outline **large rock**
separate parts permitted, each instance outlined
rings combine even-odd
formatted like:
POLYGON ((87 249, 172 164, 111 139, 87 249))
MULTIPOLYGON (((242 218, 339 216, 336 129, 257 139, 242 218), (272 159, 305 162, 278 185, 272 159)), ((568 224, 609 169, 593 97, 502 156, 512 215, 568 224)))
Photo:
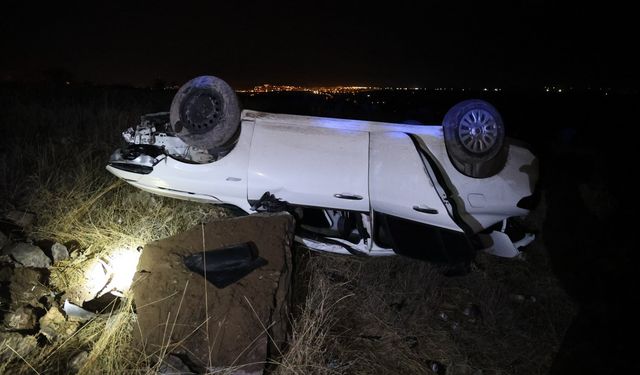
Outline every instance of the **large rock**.
POLYGON ((11 298, 11 307, 14 309, 28 305, 35 307, 40 307, 40 299, 44 296, 50 295, 51 292, 44 286, 45 276, 40 271, 40 270, 28 268, 14 268, 9 285, 9 289, 11 298))
POLYGON ((291 263, 290 250, 294 226, 292 217, 285 213, 266 215, 255 215, 219 221, 196 227, 178 235, 148 244, 144 247, 133 283, 133 287, 142 342, 148 355, 153 355, 165 346, 167 351, 187 360, 191 369, 200 372, 233 366, 239 368, 237 374, 262 374, 269 346, 273 344, 280 346, 286 341, 291 263), (260 256, 269 262, 229 286, 219 289, 199 274, 189 271, 183 262, 183 257, 213 249, 253 241, 260 256))
POLYGON ((42 334, 51 342, 58 340, 63 340, 71 336, 76 332, 80 325, 78 322, 68 321, 56 305, 54 304, 40 320, 40 333, 42 334))
POLYGON ((48 268, 51 266, 51 259, 38 247, 34 245, 26 243, 16 243, 2 248, 2 254, 11 256, 16 262, 16 267, 48 268))
POLYGON ((69 253, 67 247, 61 244, 56 242, 51 247, 51 251, 54 263, 56 263, 60 261, 65 260, 69 258, 69 253))

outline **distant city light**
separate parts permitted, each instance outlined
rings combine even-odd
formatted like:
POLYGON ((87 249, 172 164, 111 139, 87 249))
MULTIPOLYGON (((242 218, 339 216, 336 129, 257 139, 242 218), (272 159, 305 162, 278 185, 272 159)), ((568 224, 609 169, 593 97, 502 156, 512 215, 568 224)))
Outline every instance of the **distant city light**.
MULTIPOLYGON (((237 92, 243 93, 247 93, 252 96, 256 94, 286 92, 302 92, 324 96, 325 100, 333 99, 334 95, 347 94, 354 96, 358 94, 366 94, 366 98, 371 98, 371 92, 378 91, 411 91, 438 92, 442 91, 447 92, 475 92, 476 91, 502 93, 505 89, 501 87, 488 87, 476 88, 468 87, 464 88, 442 87, 417 87, 365 86, 344 86, 340 85, 334 86, 307 86, 285 85, 263 84, 246 90, 237 90, 237 92)), ((560 84, 542 86, 545 93, 567 93, 580 91, 572 86, 567 86, 560 84)), ((612 88, 592 88, 604 92, 609 92, 612 88)), ((590 86, 584 90, 592 90, 590 86)), ((379 103, 374 101, 371 103, 379 103)))
MULTIPOLYGON (((307 92, 318 95, 343 94, 376 91, 386 89, 394 89, 392 88, 385 88, 369 86, 331 86, 309 87, 289 85, 276 85, 265 84, 253 87, 252 89, 246 90, 237 90, 238 92, 249 93, 260 93, 283 92, 307 92)), ((402 90, 404 88, 394 88, 402 90)))

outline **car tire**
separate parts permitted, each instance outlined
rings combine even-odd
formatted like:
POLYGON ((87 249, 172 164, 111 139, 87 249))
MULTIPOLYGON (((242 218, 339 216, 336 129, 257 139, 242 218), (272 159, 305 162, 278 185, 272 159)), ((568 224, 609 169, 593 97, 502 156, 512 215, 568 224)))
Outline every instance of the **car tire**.
POLYGON ((234 139, 237 135, 240 122, 240 107, 238 99, 233 89, 222 79, 212 76, 199 76, 189 81, 182 86, 175 95, 171 104, 170 113, 170 122, 173 130, 179 138, 188 145, 208 150, 220 151, 232 144, 234 139))
POLYGON ((485 178, 495 175, 505 166, 507 153, 504 140, 505 136, 505 128, 500 114, 492 105, 485 101, 476 99, 461 102, 453 106, 446 114, 443 121, 443 126, 445 145, 450 159, 455 168, 464 175, 475 178, 485 178))

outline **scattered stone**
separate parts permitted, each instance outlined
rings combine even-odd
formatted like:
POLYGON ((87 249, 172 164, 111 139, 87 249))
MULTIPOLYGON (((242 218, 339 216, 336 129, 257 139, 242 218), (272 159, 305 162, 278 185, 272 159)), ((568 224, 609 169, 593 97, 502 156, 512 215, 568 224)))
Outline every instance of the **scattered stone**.
POLYGON ((438 315, 438 316, 441 320, 446 322, 446 321, 450 320, 449 319, 448 315, 444 312, 440 312, 438 315))
POLYGON ((79 322, 67 321, 62 313, 57 306, 53 305, 40 320, 40 333, 46 337, 51 342, 58 340, 63 340, 71 336, 76 332, 80 325, 79 322))
POLYGON ((30 228, 35 220, 36 216, 35 214, 30 212, 18 210, 14 210, 6 213, 3 218, 3 221, 7 222, 16 226, 23 230, 30 228))
POLYGON ((12 258, 8 255, 3 254, 1 255, 0 256, 0 264, 12 264, 14 263, 12 258))
POLYGON ((4 364, 7 363, 13 359, 19 358, 14 351, 23 357, 27 356, 30 352, 37 350, 37 339, 31 335, 24 336, 19 333, 9 332, 6 333, 0 332, 0 364, 4 364))
POLYGON ((11 298, 11 303, 12 309, 16 309, 19 307, 28 305, 36 307, 41 306, 39 301, 42 296, 50 295, 50 291, 43 285, 43 276, 39 269, 25 268, 15 268, 12 275, 9 286, 9 290, 11 298))
POLYGON ((86 351, 81 351, 75 355, 70 359, 68 364, 68 368, 72 373, 76 373, 80 371, 86 362, 88 358, 89 353, 86 351))
POLYGON ((49 268, 51 265, 51 259, 45 255, 45 253, 38 247, 34 245, 26 243, 16 243, 2 248, 2 254, 9 255, 16 261, 16 267, 49 268))
POLYGON ((17 331, 26 330, 33 330, 36 326, 36 317, 35 312, 33 308, 28 306, 24 306, 17 309, 13 311, 7 312, 4 317, 4 326, 9 330, 17 331))
POLYGON ((94 259, 83 263, 82 272, 75 274, 74 288, 66 288, 61 300, 67 299, 74 304, 86 308, 83 304, 88 301, 95 299, 99 294, 108 292, 105 285, 112 280, 108 272, 108 265, 100 259, 94 259))
POLYGON ((69 253, 67 247, 61 244, 56 242, 51 247, 51 251, 53 259, 53 262, 56 263, 60 261, 65 260, 69 258, 69 253))
POLYGON ((437 361, 431 360, 427 362, 427 366, 428 364, 430 370, 435 374, 440 375, 445 375, 447 372, 447 366, 442 363, 437 361))
POLYGON ((72 240, 64 243, 64 245, 67 249, 69 253, 71 258, 76 258, 82 255, 83 249, 81 245, 78 241, 74 240, 72 240))

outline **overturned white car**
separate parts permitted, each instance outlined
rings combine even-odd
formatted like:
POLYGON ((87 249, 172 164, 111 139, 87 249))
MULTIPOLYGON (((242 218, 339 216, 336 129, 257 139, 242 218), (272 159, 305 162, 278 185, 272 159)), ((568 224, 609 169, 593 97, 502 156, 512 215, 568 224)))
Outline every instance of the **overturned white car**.
POLYGON ((523 233, 510 233, 510 218, 524 216, 531 207, 537 175, 537 160, 528 149, 505 137, 503 122, 495 108, 480 99, 460 102, 448 112, 441 126, 425 126, 265 113, 240 109, 235 93, 224 81, 210 75, 189 80, 175 95, 170 112, 142 116, 141 124, 122 133, 128 145, 113 152, 107 170, 139 189, 166 196, 208 203, 232 205, 245 213, 286 210, 296 216, 298 225, 296 240, 313 249, 349 254, 386 255, 398 253, 434 261, 459 262, 469 259, 475 250, 482 249, 504 256, 516 256, 519 247, 530 242, 533 236, 523 233))

